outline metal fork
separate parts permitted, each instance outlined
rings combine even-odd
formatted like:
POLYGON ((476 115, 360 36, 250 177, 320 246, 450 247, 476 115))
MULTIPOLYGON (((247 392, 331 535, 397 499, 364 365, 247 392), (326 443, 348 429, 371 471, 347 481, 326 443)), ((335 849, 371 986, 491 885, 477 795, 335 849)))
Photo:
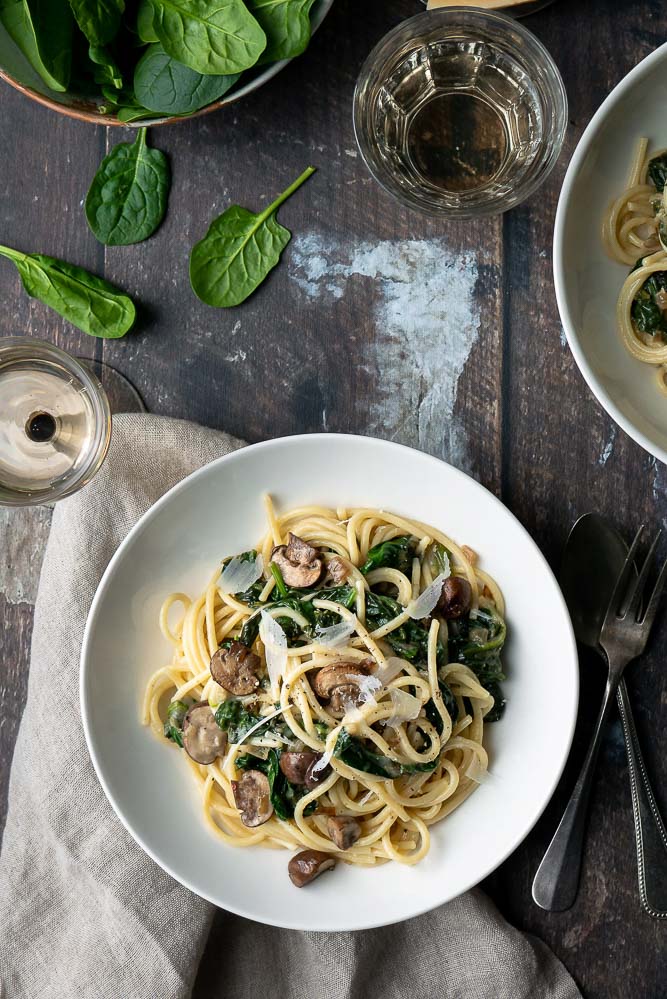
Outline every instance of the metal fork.
POLYGON ((577 895, 580 876, 586 820, 591 789, 603 733, 625 667, 643 652, 656 615, 659 599, 667 578, 667 561, 662 567, 642 615, 641 611, 643 594, 661 531, 654 539, 638 576, 633 579, 633 565, 644 528, 643 524, 637 532, 613 592, 601 630, 600 643, 607 657, 609 671, 603 702, 591 744, 565 812, 535 876, 532 893, 534 901, 543 908, 552 911, 563 911, 571 907, 577 895))

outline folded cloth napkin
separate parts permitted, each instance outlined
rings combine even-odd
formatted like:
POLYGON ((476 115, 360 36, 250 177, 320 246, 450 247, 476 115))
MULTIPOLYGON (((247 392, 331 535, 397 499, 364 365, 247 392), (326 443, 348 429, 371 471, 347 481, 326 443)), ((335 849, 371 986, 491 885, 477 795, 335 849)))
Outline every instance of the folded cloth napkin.
POLYGON ((480 891, 470 892, 438 910, 401 925, 359 933, 325 934, 280 931, 225 914, 224 949, 218 949, 196 986, 195 981, 215 909, 175 882, 146 856, 115 817, 97 781, 83 738, 78 699, 79 656, 86 617, 96 588, 109 559, 139 516, 165 491, 200 465, 242 446, 242 441, 188 423, 146 415, 116 417, 110 454, 94 481, 78 494, 57 504, 36 604, 28 698, 12 765, 8 817, 0 861, 0 998, 7 999, 180 999, 192 994, 239 999, 368 999, 465 997, 469 999, 573 999, 581 994, 565 970, 545 945, 511 928, 480 891))

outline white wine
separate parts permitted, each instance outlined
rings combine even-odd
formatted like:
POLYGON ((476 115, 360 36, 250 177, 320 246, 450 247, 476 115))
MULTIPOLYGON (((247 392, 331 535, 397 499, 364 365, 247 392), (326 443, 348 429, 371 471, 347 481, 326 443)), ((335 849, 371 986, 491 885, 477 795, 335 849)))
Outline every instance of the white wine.
POLYGON ((0 341, 0 503, 19 505, 51 501, 73 492, 90 479, 104 458, 110 438, 110 411, 102 386, 86 367, 51 345, 28 339, 10 338, 0 341))

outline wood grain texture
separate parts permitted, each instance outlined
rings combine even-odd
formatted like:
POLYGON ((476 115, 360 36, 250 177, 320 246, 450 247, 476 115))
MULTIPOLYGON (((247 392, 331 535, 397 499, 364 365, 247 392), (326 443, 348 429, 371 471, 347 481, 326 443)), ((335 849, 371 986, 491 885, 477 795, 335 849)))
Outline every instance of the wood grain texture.
MULTIPOLYGON (((152 411, 194 419, 252 440, 309 430, 352 431, 392 438, 450 459, 480 479, 517 514, 556 569, 567 532, 575 517, 594 507, 631 535, 642 518, 655 525, 667 520, 667 473, 616 428, 589 393, 562 338, 551 278, 551 239, 556 203, 567 159, 595 109, 620 77, 667 36, 667 14, 659 0, 620 5, 611 0, 561 0, 525 22, 549 48, 561 68, 570 100, 570 126, 561 163, 547 183, 530 201, 501 219, 448 225, 403 210, 370 179, 356 151, 350 112, 355 80, 364 56, 388 29, 420 8, 416 0, 365 0, 361 19, 358 0, 339 0, 305 56, 284 70, 271 86, 219 114, 154 131, 151 141, 170 156, 173 183, 167 219, 154 238, 139 246, 104 250, 87 230, 81 204, 102 153, 122 135, 58 117, 3 86, 0 99, 0 164, 0 223, 5 243, 60 255, 102 273, 141 301, 138 330, 124 340, 101 342, 85 337, 23 294, 10 264, 0 262, 0 335, 30 332, 83 355, 106 360, 131 377, 152 411), (256 209, 269 202, 311 162, 319 171, 281 211, 280 219, 295 235, 282 261, 261 291, 238 310, 216 311, 195 299, 186 276, 189 249, 230 201, 256 209)), ((599 662, 583 655, 580 722, 570 763, 556 796, 530 837, 485 885, 511 920, 545 940, 567 964, 589 999, 619 999, 628 995, 649 999, 665 994, 667 925, 648 919, 639 908, 628 775, 618 723, 610 727, 595 788, 582 889, 574 909, 558 916, 540 912, 531 901, 530 883, 567 798, 597 710, 603 676, 599 662)), ((48 521, 10 512, 0 520, 0 547, 5 575, 12 573, 3 598, 0 691, 0 823, 13 742, 25 695, 31 614, 40 560, 35 553, 48 521)), ((667 692, 660 652, 666 637, 663 617, 648 655, 628 675, 640 736, 658 795, 667 808, 667 761, 661 751, 667 692)), ((195 989, 196 999, 212 994, 225 919, 217 919, 195 989)))

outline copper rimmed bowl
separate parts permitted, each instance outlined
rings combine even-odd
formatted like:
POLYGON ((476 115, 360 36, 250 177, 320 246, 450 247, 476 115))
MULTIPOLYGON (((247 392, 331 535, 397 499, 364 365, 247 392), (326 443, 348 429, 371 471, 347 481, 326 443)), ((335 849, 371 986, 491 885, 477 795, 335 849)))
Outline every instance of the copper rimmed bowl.
MULTIPOLYGON (((152 118, 145 118, 134 123, 119 122, 114 115, 100 113, 98 108, 103 99, 101 95, 86 95, 70 91, 55 93, 48 88, 15 45, 3 25, 0 22, 0 78, 31 99, 44 106, 69 117, 95 124, 130 127, 162 125, 204 115, 239 100, 263 86, 276 76, 291 60, 284 60, 271 64, 262 70, 248 70, 236 86, 221 98, 194 112, 177 117, 157 114, 152 118)), ((311 24, 313 33, 318 29, 333 5, 334 0, 316 0, 311 12, 311 24)))

